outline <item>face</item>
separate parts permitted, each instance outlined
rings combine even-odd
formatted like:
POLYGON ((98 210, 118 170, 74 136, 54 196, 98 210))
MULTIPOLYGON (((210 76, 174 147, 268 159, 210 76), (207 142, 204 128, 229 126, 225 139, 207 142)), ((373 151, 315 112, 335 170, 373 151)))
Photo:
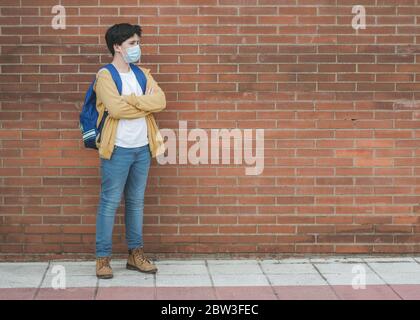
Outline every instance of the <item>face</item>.
POLYGON ((132 47, 140 44, 140 37, 136 34, 134 34, 134 35, 125 41, 120 45, 114 45, 114 48, 115 52, 119 52, 122 56, 123 55, 127 52, 125 50, 130 47, 132 47))

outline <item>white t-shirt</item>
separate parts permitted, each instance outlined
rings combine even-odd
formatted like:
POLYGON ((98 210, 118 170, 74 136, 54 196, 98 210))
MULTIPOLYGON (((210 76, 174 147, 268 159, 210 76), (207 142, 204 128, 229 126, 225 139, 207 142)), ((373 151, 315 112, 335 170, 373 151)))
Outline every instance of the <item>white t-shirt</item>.
MULTIPOLYGON (((147 123, 144 117, 140 118, 132 119, 120 119, 117 128, 116 136, 115 145, 127 148, 131 148, 140 147, 145 145, 149 143, 148 139, 147 128, 147 123)), ((122 84, 122 95, 129 95, 133 93, 138 96, 143 95, 142 90, 132 69, 130 71, 125 73, 119 72, 121 78, 122 84)))

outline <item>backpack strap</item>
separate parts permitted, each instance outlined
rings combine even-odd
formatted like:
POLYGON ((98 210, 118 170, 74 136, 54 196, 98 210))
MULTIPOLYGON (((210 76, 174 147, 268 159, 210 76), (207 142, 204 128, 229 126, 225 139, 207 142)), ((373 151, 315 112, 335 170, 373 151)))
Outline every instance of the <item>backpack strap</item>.
MULTIPOLYGON (((122 93, 122 81, 118 71, 112 63, 109 63, 100 69, 105 68, 110 72, 118 91, 121 96, 122 93)), ((98 131, 101 132, 105 122, 105 120, 108 115, 108 111, 106 109, 98 127, 98 131)), ((101 140, 101 134, 99 134, 98 144, 101 140)))
POLYGON ((147 83, 147 79, 143 71, 136 65, 132 63, 130 63, 130 66, 134 73, 141 88, 143 92, 144 95, 145 93, 147 83))
MULTIPOLYGON (((147 79, 143 71, 136 65, 132 63, 129 64, 134 73, 139 84, 143 92, 144 95, 145 92, 147 83, 147 79)), ((117 87, 118 91, 121 96, 122 92, 122 81, 118 71, 112 63, 110 63, 102 67, 108 69, 111 74, 114 81, 117 87)))
POLYGON ((111 74, 114 81, 117 87, 119 93, 121 96, 122 90, 122 81, 118 71, 112 63, 110 63, 106 65, 105 64, 104 68, 108 69, 111 74))

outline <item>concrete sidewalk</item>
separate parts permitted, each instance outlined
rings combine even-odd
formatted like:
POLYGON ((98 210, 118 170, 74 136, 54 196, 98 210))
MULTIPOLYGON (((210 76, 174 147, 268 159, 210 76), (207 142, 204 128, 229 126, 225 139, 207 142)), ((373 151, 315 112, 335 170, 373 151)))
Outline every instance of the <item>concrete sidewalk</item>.
POLYGON ((196 299, 210 300, 221 299, 253 299, 257 300, 310 299, 409 299, 420 300, 420 256, 386 257, 364 256, 342 256, 338 257, 290 258, 276 260, 239 259, 233 260, 159 260, 154 262, 158 267, 158 274, 150 275, 125 269, 126 260, 112 260, 111 265, 114 271, 114 278, 109 280, 98 280, 95 275, 95 262, 65 261, 57 261, 30 263, 0 263, 0 299, 149 299, 191 300, 196 299), (66 289, 53 289, 63 283, 64 279, 66 289))

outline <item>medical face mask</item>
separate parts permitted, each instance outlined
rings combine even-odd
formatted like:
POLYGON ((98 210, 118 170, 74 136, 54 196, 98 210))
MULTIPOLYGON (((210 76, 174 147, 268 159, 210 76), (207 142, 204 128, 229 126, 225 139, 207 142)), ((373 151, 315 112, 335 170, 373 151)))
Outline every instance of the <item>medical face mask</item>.
POLYGON ((140 59, 141 55, 141 50, 139 45, 135 45, 137 46, 130 47, 126 49, 125 48, 126 54, 124 55, 123 53, 123 57, 127 64, 128 63, 132 63, 136 62, 140 59))

